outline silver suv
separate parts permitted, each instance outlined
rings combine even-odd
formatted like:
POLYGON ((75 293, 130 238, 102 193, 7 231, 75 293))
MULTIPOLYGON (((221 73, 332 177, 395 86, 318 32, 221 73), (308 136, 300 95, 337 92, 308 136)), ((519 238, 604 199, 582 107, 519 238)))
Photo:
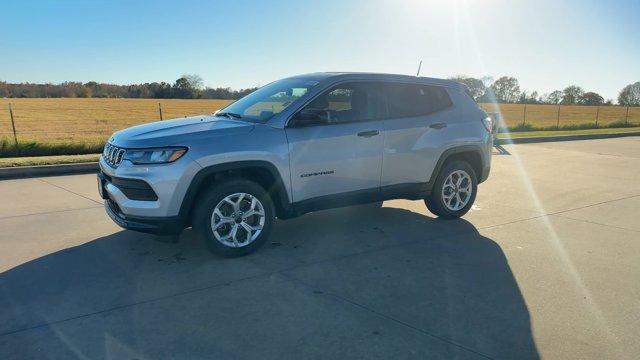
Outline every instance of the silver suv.
POLYGON ((115 133, 109 140, 100 159, 99 189, 109 216, 119 225, 128 229, 159 234, 178 234, 189 226, 202 236, 212 251, 225 256, 239 256, 253 251, 266 242, 276 218, 285 219, 322 209, 394 199, 423 199, 431 212, 442 218, 459 218, 470 209, 476 196, 477 185, 487 179, 490 170, 492 141, 492 122, 473 100, 464 85, 449 80, 386 74, 344 73, 316 73, 283 79, 269 84, 211 115, 196 116, 135 126, 115 133))

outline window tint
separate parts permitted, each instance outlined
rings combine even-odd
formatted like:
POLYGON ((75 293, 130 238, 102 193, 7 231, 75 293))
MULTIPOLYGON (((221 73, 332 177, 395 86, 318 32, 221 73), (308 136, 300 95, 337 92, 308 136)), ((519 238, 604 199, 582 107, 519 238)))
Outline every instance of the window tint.
POLYGON ((317 118, 317 123, 341 123, 357 121, 363 121, 384 118, 386 112, 385 99, 381 84, 373 82, 354 82, 352 83, 346 83, 335 86, 319 96, 301 110, 305 117, 313 116, 317 118))
POLYGON ((387 87, 389 115, 392 118, 428 115, 447 108, 451 106, 452 102, 444 87, 415 84, 390 83, 387 87))

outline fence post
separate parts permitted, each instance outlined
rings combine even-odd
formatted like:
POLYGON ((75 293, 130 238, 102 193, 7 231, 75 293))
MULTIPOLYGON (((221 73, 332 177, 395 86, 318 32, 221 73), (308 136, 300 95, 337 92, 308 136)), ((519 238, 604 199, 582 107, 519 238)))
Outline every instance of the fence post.
POLYGON ((595 127, 597 128, 598 127, 599 113, 600 107, 598 104, 596 115, 595 127))
POLYGON ((524 106, 523 115, 523 126, 526 125, 526 113, 527 105, 525 102, 524 106))
POLYGON ((625 124, 628 124, 629 108, 629 106, 627 106, 625 118, 625 124))
POLYGON ((9 109, 11 121, 14 138, 14 141, 17 149, 18 144, 16 130, 15 126, 14 117, 12 109, 11 103, 9 103, 9 109))
POLYGON ((559 125, 560 113, 560 105, 558 105, 557 116, 557 121, 556 128, 559 129, 559 125))
POLYGON ((162 110, 160 102, 158 104, 159 110, 160 120, 162 121, 163 119, 162 110))

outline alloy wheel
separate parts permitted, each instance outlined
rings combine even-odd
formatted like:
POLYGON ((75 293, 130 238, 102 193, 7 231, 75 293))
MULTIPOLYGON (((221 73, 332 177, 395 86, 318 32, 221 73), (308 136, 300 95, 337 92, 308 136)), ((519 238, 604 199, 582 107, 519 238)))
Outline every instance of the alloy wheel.
POLYGON ((442 189, 442 199, 447 209, 451 211, 457 211, 465 207, 471 198, 472 192, 473 191, 471 178, 468 173, 463 170, 454 170, 445 180, 442 189))
POLYGON ((248 245, 257 239, 264 227, 266 218, 264 207, 258 198, 248 193, 234 193, 223 198, 215 207, 211 217, 211 226, 213 234, 217 241, 228 247, 240 248, 248 245))

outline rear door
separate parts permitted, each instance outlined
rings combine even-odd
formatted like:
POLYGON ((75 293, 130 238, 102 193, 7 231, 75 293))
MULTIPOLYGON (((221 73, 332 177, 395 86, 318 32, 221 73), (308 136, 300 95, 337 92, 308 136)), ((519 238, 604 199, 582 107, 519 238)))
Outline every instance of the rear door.
POLYGON ((334 86, 317 97, 295 114, 286 129, 289 146, 292 188, 294 202, 327 195, 331 195, 361 191, 372 194, 379 191, 382 166, 383 133, 382 128, 385 111, 384 96, 380 83, 371 82, 349 82, 334 86))
POLYGON ((449 94, 444 87, 411 83, 388 83, 385 87, 387 98, 389 118, 384 121, 385 138, 381 186, 418 184, 429 181, 439 156, 450 137, 452 119, 455 115, 455 109, 449 94))

